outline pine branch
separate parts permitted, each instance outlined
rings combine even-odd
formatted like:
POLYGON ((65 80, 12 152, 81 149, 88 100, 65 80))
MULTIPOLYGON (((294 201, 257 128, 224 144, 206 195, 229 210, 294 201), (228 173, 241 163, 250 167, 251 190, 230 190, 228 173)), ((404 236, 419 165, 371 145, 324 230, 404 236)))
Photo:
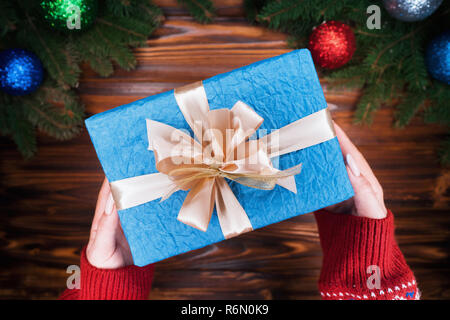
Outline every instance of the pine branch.
POLYGON ((441 145, 439 151, 441 162, 442 165, 446 165, 446 166, 450 165, 450 134, 444 141, 441 145))
POLYGON ((256 20, 263 23, 267 24, 269 28, 279 29, 282 24, 290 21, 302 18, 306 20, 308 16, 303 7, 306 0, 285 0, 283 1, 272 1, 262 8, 260 14, 258 14, 256 20))
POLYGON ((114 16, 122 18, 136 18, 151 24, 156 27, 164 20, 164 16, 162 11, 159 7, 155 5, 149 0, 144 1, 140 0, 106 0, 106 9, 109 14, 114 16))
POLYGON ((186 7, 189 12, 195 20, 201 23, 211 23, 215 15, 215 9, 213 3, 209 0, 178 0, 178 4, 179 3, 185 7, 186 7))
MULTIPOLYGON (((129 26, 133 21, 130 19, 123 18, 118 21, 113 17, 103 17, 96 20, 101 24, 105 25, 113 29, 114 29, 126 39, 130 37, 134 39, 138 39, 141 41, 145 41, 149 32, 145 32, 136 31, 138 22, 135 21, 133 26, 129 26)), ((147 26, 144 24, 142 24, 141 28, 145 28, 147 26)))
POLYGON ((374 61, 371 67, 374 69, 376 68, 378 64, 380 59, 391 49, 403 41, 410 39, 420 32, 424 27, 425 26, 421 25, 407 34, 387 44, 383 49, 378 52, 374 61))
POLYGON ((109 34, 102 32, 102 28, 98 28, 95 30, 99 37, 104 42, 108 58, 113 60, 122 68, 126 70, 131 70, 135 68, 137 62, 133 53, 128 47, 123 45, 113 37, 107 35, 109 34))
POLYGON ((11 103, 9 96, 6 93, 0 92, 0 135, 4 136, 12 134, 11 133, 11 128, 9 122, 9 110, 11 103))
POLYGON ((244 10, 245 10, 248 21, 252 23, 256 22, 256 20, 258 13, 270 0, 244 0, 244 10))
POLYGON ((450 90, 447 85, 436 81, 434 81, 432 86, 429 90, 430 106, 425 110, 424 115, 424 121, 427 123, 435 123, 443 125, 450 126, 450 109, 448 106, 450 99, 450 90))
POLYGON ((84 110, 82 106, 79 102, 77 97, 73 92, 64 90, 50 83, 44 83, 40 90, 26 99, 20 99, 24 106, 23 110, 26 117, 31 124, 49 135, 59 140, 67 140, 77 135, 83 127, 84 110))
POLYGON ((425 63, 424 53, 422 49, 422 45, 416 45, 417 38, 410 38, 410 55, 406 57, 402 65, 401 72, 405 75, 405 79, 408 83, 408 87, 410 91, 414 92, 419 91, 423 93, 427 88, 430 84, 430 79, 429 81, 425 63))
POLYGON ((136 13, 136 16, 151 24, 153 28, 154 29, 155 29, 160 26, 161 23, 165 20, 164 15, 162 9, 150 2, 152 1, 143 2, 139 0, 137 10, 140 13, 136 13))
POLYGON ((35 130, 31 123, 29 123, 26 119, 22 117, 18 117, 13 120, 10 120, 12 124, 12 133, 11 133, 13 141, 15 142, 19 151, 25 159, 31 158, 37 151, 37 144, 35 130))
POLYGON ((83 129, 84 109, 75 92, 69 89, 77 86, 81 70, 79 66, 81 62, 88 62, 94 71, 105 77, 113 73, 113 61, 123 69, 130 70, 136 67, 136 59, 130 47, 144 46, 149 36, 164 19, 161 9, 148 0, 105 0, 103 8, 92 27, 82 33, 74 33, 64 34, 49 27, 41 15, 40 2, 33 0, 20 0, 0 3, 0 34, 2 42, 0 46, 15 46, 27 48, 35 53, 40 59, 48 76, 46 82, 35 92, 26 96, 14 97, 0 92, 0 134, 10 136, 16 143, 24 157, 31 157, 36 151, 36 143, 35 130, 37 129, 59 140, 71 139, 83 129))
POLYGON ((397 111, 395 115, 396 119, 395 126, 400 128, 404 127, 409 124, 411 120, 422 107, 425 101, 425 97, 423 94, 419 94, 415 93, 415 94, 410 93, 405 97, 401 103, 396 106, 397 111))
POLYGON ((371 124, 373 120, 373 115, 374 111, 378 110, 383 101, 387 91, 388 87, 383 83, 378 84, 374 84, 366 86, 363 91, 363 94, 358 103, 355 114, 355 118, 354 122, 360 124, 366 123, 367 124, 371 124))
POLYGON ((327 74, 325 79, 329 82, 329 87, 333 89, 336 88, 340 88, 344 87, 351 88, 361 88, 365 83, 365 79, 364 74, 366 74, 366 70, 359 65, 349 65, 345 67, 333 72, 327 74))
POLYGON ((67 88, 70 86, 75 86, 77 85, 80 72, 80 68, 78 66, 78 62, 71 52, 65 50, 65 39, 60 35, 41 26, 38 27, 35 22, 33 17, 26 11, 24 12, 26 19, 22 22, 24 23, 19 30, 17 37, 18 41, 31 48, 39 57, 46 70, 48 71, 50 75, 58 84, 67 88))
MULTIPOLYGON (((317 8, 316 20, 320 20, 322 19, 326 21, 334 19, 336 21, 335 17, 341 13, 345 7, 349 5, 350 4, 353 8, 355 5, 356 0, 330 0, 319 3, 316 2, 317 8)), ((342 19, 338 19, 336 20, 341 20, 342 19)))
POLYGON ((0 2, 0 37, 6 36, 5 35, 9 32, 15 30, 17 22, 18 22, 18 18, 14 9, 11 3, 7 2, 0 2))
POLYGON ((36 142, 35 130, 32 124, 28 122, 24 113, 24 107, 20 102, 16 102, 4 93, 1 93, 0 98, 1 103, 0 106, 0 123, 1 125, 0 134, 6 136, 10 136, 17 146, 18 149, 24 158, 28 159, 34 155, 37 149, 36 142))

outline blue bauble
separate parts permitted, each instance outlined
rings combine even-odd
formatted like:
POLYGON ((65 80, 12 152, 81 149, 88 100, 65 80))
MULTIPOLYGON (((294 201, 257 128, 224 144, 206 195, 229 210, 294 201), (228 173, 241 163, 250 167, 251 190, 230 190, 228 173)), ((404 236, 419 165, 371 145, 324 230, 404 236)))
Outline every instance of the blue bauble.
POLYGON ((431 15, 441 4, 443 0, 382 0, 385 8, 391 16, 399 20, 404 21, 410 22, 419 21, 424 19, 431 15))
POLYGON ((441 34, 432 40, 429 44, 427 48, 426 55, 426 62, 428 71, 432 77, 445 83, 450 84, 450 30, 448 30, 441 34))
POLYGON ((20 96, 28 94, 36 90, 42 82, 43 78, 43 70, 42 63, 35 54, 26 50, 16 48, 14 49, 8 49, 0 52, 0 89, 12 95, 20 96))

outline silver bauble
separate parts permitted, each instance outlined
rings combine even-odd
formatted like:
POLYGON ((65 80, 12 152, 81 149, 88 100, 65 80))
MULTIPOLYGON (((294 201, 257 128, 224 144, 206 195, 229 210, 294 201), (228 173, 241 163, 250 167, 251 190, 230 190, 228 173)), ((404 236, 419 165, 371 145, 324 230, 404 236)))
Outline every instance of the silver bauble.
POLYGON ((441 4, 443 0, 382 0, 385 8, 391 16, 399 20, 404 21, 410 22, 419 21, 424 19, 431 15, 441 4))

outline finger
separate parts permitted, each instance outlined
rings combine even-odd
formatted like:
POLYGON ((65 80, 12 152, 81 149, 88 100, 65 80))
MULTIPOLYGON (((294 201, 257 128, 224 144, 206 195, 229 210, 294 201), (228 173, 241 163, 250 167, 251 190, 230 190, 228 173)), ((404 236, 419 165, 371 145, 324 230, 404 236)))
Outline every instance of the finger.
POLYGON ((353 214, 361 217, 365 217, 375 219, 382 219, 386 217, 387 213, 386 209, 382 203, 381 204, 375 193, 369 180, 361 173, 358 175, 351 168, 351 166, 347 166, 347 171, 352 185, 355 193, 354 197, 355 211, 353 214))
POLYGON ((105 258, 109 258, 110 254, 111 256, 114 251, 116 246, 116 233, 118 229, 119 221, 118 214, 114 204, 111 214, 107 215, 106 214, 102 215, 99 221, 95 239, 93 243, 93 246, 100 254, 105 255, 105 258))
POLYGON ((336 135, 338 139, 342 152, 344 155, 348 153, 356 153, 358 150, 354 144, 352 142, 347 135, 337 123, 333 121, 333 122, 335 129, 336 135))
POLYGON ((107 199, 107 195, 109 191, 109 184, 105 176, 105 179, 104 179, 98 195, 95 212, 91 226, 90 235, 87 247, 88 251, 89 250, 93 243, 95 239, 98 226, 98 222, 103 214, 107 199))
POLYGON ((98 215, 98 219, 97 220, 93 225, 91 229, 90 241, 88 242, 90 243, 95 240, 96 234, 97 236, 97 231, 99 222, 101 219, 102 215, 109 215, 112 213, 114 205, 114 201, 111 193, 110 192, 107 196, 106 204, 105 206, 105 210, 98 215))
POLYGON ((94 230, 95 231, 98 227, 98 223, 105 210, 108 199, 110 193, 110 188, 108 180, 105 178, 104 180, 98 196, 97 203, 93 220, 92 224, 91 231, 94 230))
POLYGON ((335 127, 336 135, 338 139, 341 149, 344 155, 351 154, 362 174, 368 179, 372 186, 379 200, 383 202, 383 195, 382 188, 378 180, 374 174, 370 166, 362 154, 339 125, 333 122, 335 127))
POLYGON ((334 123, 337 137, 342 151, 343 155, 351 154, 356 161, 360 169, 365 175, 367 178, 370 174, 374 175, 369 165, 362 154, 349 138, 346 133, 342 130, 340 126, 334 123))

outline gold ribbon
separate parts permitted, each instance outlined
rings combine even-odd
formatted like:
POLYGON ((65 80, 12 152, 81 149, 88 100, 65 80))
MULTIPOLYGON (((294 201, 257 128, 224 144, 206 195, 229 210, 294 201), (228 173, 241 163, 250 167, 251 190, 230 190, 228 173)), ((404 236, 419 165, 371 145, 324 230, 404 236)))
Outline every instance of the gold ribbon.
POLYGON ((249 140, 263 122, 263 118, 240 100, 230 109, 222 109, 210 110, 207 97, 201 81, 176 89, 174 93, 177 103, 185 119, 193 131, 196 139, 192 139, 189 134, 160 122, 147 119, 147 128, 149 147, 154 153, 156 168, 159 172, 115 181, 110 184, 116 207, 120 210, 136 206, 159 198, 163 201, 179 190, 189 190, 177 218, 181 222, 203 231, 207 229, 215 206, 219 222, 225 238, 230 238, 253 229, 247 215, 224 178, 229 179, 250 187, 271 191, 277 184, 295 193, 297 192, 294 175, 300 172, 301 164, 282 171, 275 169, 272 164, 271 158, 315 145, 334 138, 335 133, 328 108, 326 108, 289 124, 257 140, 249 140))

